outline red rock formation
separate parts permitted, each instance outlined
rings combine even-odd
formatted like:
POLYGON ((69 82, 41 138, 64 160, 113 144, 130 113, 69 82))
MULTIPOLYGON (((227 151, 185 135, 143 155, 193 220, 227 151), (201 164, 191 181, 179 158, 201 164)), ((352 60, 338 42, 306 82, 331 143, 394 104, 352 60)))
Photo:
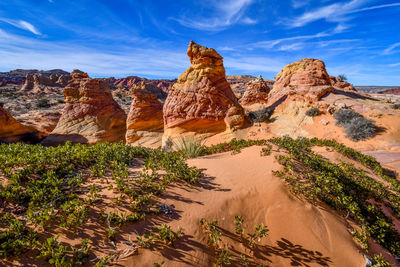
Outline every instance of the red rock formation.
POLYGON ((3 142, 9 143, 10 142, 27 141, 31 141, 37 138, 37 131, 34 129, 26 126, 22 124, 15 119, 0 105, 0 143, 3 142))
POLYGON ((338 78, 334 76, 330 76, 331 85, 336 88, 349 91, 356 91, 356 89, 349 83, 345 81, 342 81, 338 78))
POLYGON ((168 91, 176 81, 176 79, 174 80, 168 80, 164 79, 158 80, 148 80, 148 79, 135 76, 129 76, 129 77, 117 79, 113 78, 109 78, 109 81, 112 87, 123 88, 127 88, 125 89, 129 90, 133 88, 137 85, 139 85, 143 82, 154 85, 151 89, 152 91, 151 93, 157 96, 157 98, 164 100, 166 99, 168 91))
POLYGON ((126 123, 126 114, 113 99, 110 91, 108 82, 104 80, 94 79, 89 78, 87 74, 77 70, 70 74, 72 79, 64 89, 65 105, 60 118, 56 127, 48 137, 42 142, 45 144, 56 144, 68 141, 85 143, 110 142, 125 141, 126 123))
POLYGON ((171 138, 174 134, 174 130, 181 129, 175 132, 185 131, 190 132, 219 132, 228 129, 235 129, 243 127, 248 121, 243 109, 239 104, 226 79, 222 58, 214 49, 201 46, 191 41, 188 48, 187 53, 192 64, 185 72, 181 74, 176 84, 171 88, 164 106, 164 121, 166 133, 165 135, 166 139, 171 138))
POLYGON ((273 82, 268 80, 264 80, 260 75, 258 78, 247 83, 247 88, 243 96, 240 100, 240 104, 243 105, 250 105, 260 103, 260 104, 264 104, 268 102, 268 96, 270 91, 270 87, 274 86, 273 85, 273 82))
POLYGON ((316 59, 306 58, 294 63, 292 63, 284 67, 281 72, 275 76, 276 81, 270 93, 270 103, 273 103, 281 99, 286 96, 293 100, 298 100, 308 102, 314 102, 319 100, 323 96, 334 89, 331 85, 330 78, 326 71, 325 64, 321 61, 316 59))
POLYGON ((25 83, 23 85, 21 89, 23 91, 29 91, 33 90, 34 86, 34 81, 33 76, 28 74, 29 75, 26 75, 25 83))
POLYGON ((163 114, 162 110, 163 108, 162 104, 152 92, 155 86, 149 83, 145 83, 144 80, 140 85, 136 85, 131 91, 132 96, 133 94, 134 99, 131 105, 130 111, 128 115, 127 122, 126 143, 132 143, 144 136, 152 135, 153 132, 160 133, 160 137, 162 134, 164 125, 163 122, 163 114))
POLYGON ((238 99, 240 99, 246 91, 247 85, 250 81, 252 81, 257 78, 256 77, 249 75, 227 75, 226 78, 231 87, 232 90, 238 99))

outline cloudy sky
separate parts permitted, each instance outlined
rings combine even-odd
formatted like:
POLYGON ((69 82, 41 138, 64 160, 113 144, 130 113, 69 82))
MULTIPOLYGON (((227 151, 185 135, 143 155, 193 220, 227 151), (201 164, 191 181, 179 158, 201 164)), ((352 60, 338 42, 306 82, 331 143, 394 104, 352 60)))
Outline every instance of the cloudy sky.
POLYGON ((70 71, 76 68, 86 71, 92 76, 100 77, 136 75, 151 78, 175 78, 189 66, 186 50, 189 41, 193 40, 202 45, 215 48, 224 58, 224 64, 228 74, 244 74, 259 75, 271 79, 287 64, 308 57, 324 60, 330 75, 346 74, 350 82, 356 85, 400 85, 400 1, 368 0, 348 0, 344 1, 330 0, 203 0, 199 1, 181 0, 81 0, 5 0, 0 2, 0 72, 18 68, 52 69, 60 68, 70 71))

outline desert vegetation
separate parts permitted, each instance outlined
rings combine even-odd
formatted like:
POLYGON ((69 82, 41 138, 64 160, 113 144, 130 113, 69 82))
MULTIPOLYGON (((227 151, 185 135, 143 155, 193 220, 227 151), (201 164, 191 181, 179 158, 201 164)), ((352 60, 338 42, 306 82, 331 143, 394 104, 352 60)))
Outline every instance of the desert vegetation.
MULTIPOLYGON (((33 252, 36 256, 55 266, 69 266, 83 264, 89 260, 91 246, 88 240, 83 240, 80 245, 72 246, 59 241, 57 235, 49 236, 56 228, 76 235, 84 231, 86 222, 91 221, 103 226, 105 241, 113 245, 118 237, 119 227, 127 223, 134 223, 144 219, 149 214, 156 215, 160 213, 157 197, 163 192, 170 183, 181 181, 187 183, 194 184, 198 182, 202 173, 195 168, 188 167, 180 154, 138 147, 133 148, 122 144, 98 144, 91 146, 67 143, 65 145, 54 147, 44 147, 40 145, 28 145, 20 144, 0 145, 0 171, 2 179, 0 194, 2 209, 0 220, 2 231, 0 235, 0 256, 7 258, 19 257, 28 252, 33 252), (114 192, 115 207, 127 205, 129 212, 106 212, 96 209, 103 199, 100 188, 106 187, 114 192), (133 178, 129 168, 141 161, 142 170, 133 178), (112 177, 110 182, 105 176, 112 177), (158 174, 161 169, 165 174, 158 174)), ((132 243, 132 248, 145 246, 159 240, 167 245, 172 243, 181 235, 180 231, 174 232, 166 225, 161 225, 157 233, 149 233, 132 243)), ((101 265, 106 259, 97 254, 94 261, 101 265)), ((110 262, 122 255, 105 255, 110 262)))
POLYGON ((341 109, 337 111, 333 115, 336 120, 336 125, 344 127, 347 137, 354 141, 358 141, 363 140, 374 137, 378 133, 380 129, 376 126, 375 121, 366 118, 352 109, 341 109))

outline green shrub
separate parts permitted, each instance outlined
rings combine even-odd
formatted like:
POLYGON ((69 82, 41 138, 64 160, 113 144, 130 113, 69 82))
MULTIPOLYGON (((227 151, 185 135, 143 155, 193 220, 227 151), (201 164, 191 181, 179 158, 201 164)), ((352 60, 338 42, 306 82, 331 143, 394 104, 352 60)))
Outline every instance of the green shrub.
POLYGON ((260 110, 255 111, 251 111, 247 112, 248 117, 254 122, 268 122, 273 113, 270 108, 265 108, 260 110))
MULTIPOLYGON (((391 105, 391 108, 394 109, 400 109, 400 104, 395 104, 391 105)), ((1 104, 0 103, 0 105, 1 105, 1 104)))
POLYGON ((320 108, 314 107, 316 108, 312 108, 306 111, 306 115, 310 117, 312 117, 320 115, 321 113, 319 109, 320 108))

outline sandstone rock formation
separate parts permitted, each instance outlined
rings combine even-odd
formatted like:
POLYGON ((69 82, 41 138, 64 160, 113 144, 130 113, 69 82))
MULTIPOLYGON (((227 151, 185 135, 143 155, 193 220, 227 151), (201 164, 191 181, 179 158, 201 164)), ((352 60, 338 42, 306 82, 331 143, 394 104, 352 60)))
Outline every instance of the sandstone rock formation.
POLYGON ((25 83, 23 85, 21 89, 23 91, 29 91, 33 90, 34 86, 34 81, 33 76, 28 74, 29 75, 26 75, 25 83))
POLYGON ((321 60, 306 58, 297 62, 289 64, 282 69, 282 71, 275 76, 276 81, 270 93, 270 103, 273 103, 281 99, 286 96, 293 100, 297 100, 307 102, 314 102, 319 100, 323 96, 329 92, 331 92, 335 89, 331 86, 330 78, 326 70, 325 65, 321 60))
POLYGON ((68 141, 84 143, 110 142, 125 141, 126 123, 126 114, 113 99, 110 91, 108 82, 104 80, 94 79, 89 78, 87 73, 76 70, 71 73, 72 79, 64 89, 65 105, 57 125, 50 135, 43 140, 43 144, 56 144, 68 141))
POLYGON ((226 76, 226 79, 230 85, 232 90, 238 99, 240 99, 246 91, 247 85, 250 81, 252 81, 257 78, 256 77, 249 75, 230 75, 226 76))
POLYGON ((240 104, 243 105, 250 105, 260 103, 260 104, 264 104, 268 102, 268 96, 270 91, 270 87, 274 86, 273 85, 273 82, 264 80, 260 75, 258 78, 247 83, 247 88, 245 92, 240 100, 240 104))
POLYGON ((113 78, 109 78, 110 85, 115 88, 119 89, 123 89, 123 88, 127 89, 127 91, 133 88, 137 85, 140 85, 143 81, 147 84, 151 84, 153 85, 149 90, 151 89, 153 91, 151 93, 161 100, 165 100, 167 96, 167 94, 169 90, 176 81, 176 79, 174 80, 160 79, 162 80, 148 80, 148 79, 135 76, 128 76, 128 77, 117 79, 113 78))
POLYGON ((49 76, 49 77, 42 74, 34 74, 33 76, 29 74, 27 75, 26 76, 25 82, 21 89, 23 91, 30 91, 34 93, 43 92, 47 92, 48 90, 49 92, 48 87, 65 87, 70 79, 71 79, 71 76, 57 73, 49 76))
POLYGON ((345 81, 342 81, 338 78, 334 76, 330 76, 331 85, 336 88, 341 89, 348 91, 356 91, 356 89, 349 83, 345 81))
POLYGON ((3 142, 9 143, 10 142, 27 141, 27 142, 31 141, 35 141, 37 138, 37 131, 34 129, 26 126, 22 124, 15 119, 0 105, 0 143, 3 142))
POLYGON ((191 40, 187 52, 192 65, 181 74, 177 82, 171 89, 165 102, 164 109, 165 139, 172 137, 175 132, 219 132, 229 129, 233 130, 244 126, 249 121, 243 109, 239 104, 225 77, 225 70, 223 64, 223 59, 214 49, 201 46, 191 40))
POLYGON ((134 99, 131 105, 130 111, 128 115, 127 122, 126 143, 132 143, 145 136, 155 136, 151 133, 159 133, 159 135, 162 135, 164 125, 163 120, 162 104, 153 93, 155 86, 150 83, 146 83, 143 81, 140 85, 136 85, 131 91, 132 96, 133 94, 134 99))

